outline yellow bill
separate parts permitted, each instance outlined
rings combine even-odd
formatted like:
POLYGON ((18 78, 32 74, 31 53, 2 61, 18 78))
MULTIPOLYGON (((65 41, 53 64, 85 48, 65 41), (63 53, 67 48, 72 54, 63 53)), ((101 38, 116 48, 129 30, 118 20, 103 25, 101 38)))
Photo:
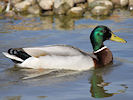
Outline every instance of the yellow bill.
POLYGON ((111 33, 112 35, 110 39, 110 40, 123 43, 127 43, 127 41, 119 37, 114 34, 112 33, 114 32, 111 33))

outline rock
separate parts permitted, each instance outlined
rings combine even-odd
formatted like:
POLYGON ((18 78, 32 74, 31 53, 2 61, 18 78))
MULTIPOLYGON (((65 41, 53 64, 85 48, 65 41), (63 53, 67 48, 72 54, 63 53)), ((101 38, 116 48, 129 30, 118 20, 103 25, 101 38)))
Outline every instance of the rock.
POLYGON ((108 9, 112 9, 113 7, 113 5, 111 1, 105 0, 96 0, 94 1, 90 3, 89 3, 88 7, 90 7, 92 9, 97 6, 104 6, 108 8, 108 9))
POLYGON ((67 14, 72 17, 79 17, 83 16, 83 12, 84 12, 82 7, 74 7, 70 9, 67 14))
POLYGON ((21 1, 26 1, 30 3, 32 5, 36 4, 36 0, 23 0, 21 1))
POLYGON ((82 4, 84 3, 79 3, 81 4, 77 4, 76 7, 83 7, 81 8, 85 9, 89 6, 88 5, 87 3, 82 4))
POLYGON ((114 4, 116 8, 120 7, 124 7, 128 5, 128 0, 111 0, 113 4, 114 4))
POLYGON ((89 4, 95 1, 96 0, 87 0, 88 5, 89 4))
POLYGON ((71 7, 75 6, 74 5, 74 1, 72 0, 54 0, 54 8, 60 8, 58 7, 64 3, 66 3, 71 7))
POLYGON ((81 3, 85 3, 87 1, 85 0, 73 0, 74 2, 74 4, 81 3))
POLYGON ((57 14, 61 15, 66 14, 66 13, 71 7, 66 3, 61 4, 58 8, 54 8, 54 13, 57 14))
POLYGON ((133 0, 129 0, 129 10, 133 11, 133 0))
POLYGON ((115 7, 115 8, 120 7, 120 0, 111 0, 115 7))
POLYGON ((18 3, 22 2, 22 0, 11 0, 11 4, 14 5, 18 3))
POLYGON ((54 3, 54 13, 57 14, 65 14, 72 6, 73 8, 74 2, 73 4, 73 0, 55 0, 54 3))
POLYGON ((122 8, 123 7, 127 6, 129 1, 127 0, 120 0, 120 4, 122 8))
POLYGON ((53 9, 54 1, 55 0, 40 0, 39 2, 39 6, 44 10, 49 10, 53 9))
POLYGON ((26 1, 22 1, 24 2, 18 3, 15 5, 15 10, 20 12, 25 11, 28 6, 30 6, 30 3, 26 1))
POLYGON ((97 6, 95 7, 91 10, 91 13, 96 16, 101 16, 104 15, 102 16, 109 15, 110 11, 107 7, 103 6, 97 6))
POLYGON ((26 0, 21 2, 16 4, 15 6, 15 10, 19 12, 21 12, 26 11, 29 6, 35 3, 35 0, 26 0))
POLYGON ((34 5, 33 5, 29 7, 28 6, 27 12, 28 10, 28 13, 36 15, 39 15, 40 13, 40 7, 36 4, 34 5))

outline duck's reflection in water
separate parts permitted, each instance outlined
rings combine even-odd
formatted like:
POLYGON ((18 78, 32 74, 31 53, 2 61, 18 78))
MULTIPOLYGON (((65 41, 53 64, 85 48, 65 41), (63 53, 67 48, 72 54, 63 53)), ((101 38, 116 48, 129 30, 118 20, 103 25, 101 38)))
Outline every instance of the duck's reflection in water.
POLYGON ((114 84, 111 82, 105 82, 103 78, 104 75, 102 71, 102 73, 96 70, 94 70, 92 75, 89 81, 90 81, 91 86, 90 89, 91 96, 95 98, 101 98, 110 97, 114 95, 119 94, 126 92, 126 91, 128 87, 124 84, 123 85, 121 84, 118 85, 119 88, 123 88, 119 90, 116 90, 118 89, 114 87, 116 86, 111 86, 114 84), (115 92, 111 93, 110 90, 111 88, 113 88, 113 91, 117 91, 114 93, 115 92), (105 88, 108 87, 110 88, 105 88))
POLYGON ((105 83, 103 79, 102 75, 99 75, 95 72, 94 72, 91 78, 91 82, 90 80, 91 86, 90 90, 92 97, 97 98, 109 97, 114 95, 114 93, 107 93, 107 90, 104 89, 104 87, 109 85, 109 83, 105 83))

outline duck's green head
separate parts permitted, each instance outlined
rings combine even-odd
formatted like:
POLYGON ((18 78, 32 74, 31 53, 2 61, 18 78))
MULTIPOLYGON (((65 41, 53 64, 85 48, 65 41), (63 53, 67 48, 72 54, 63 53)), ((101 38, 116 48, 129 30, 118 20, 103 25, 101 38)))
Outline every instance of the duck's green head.
POLYGON ((90 38, 94 51, 96 51, 100 49, 102 46, 103 48, 103 42, 106 40, 110 40, 119 42, 124 43, 125 43, 127 42, 123 39, 113 34, 113 33, 108 27, 101 25, 99 26, 97 26, 92 32, 90 36, 90 38))

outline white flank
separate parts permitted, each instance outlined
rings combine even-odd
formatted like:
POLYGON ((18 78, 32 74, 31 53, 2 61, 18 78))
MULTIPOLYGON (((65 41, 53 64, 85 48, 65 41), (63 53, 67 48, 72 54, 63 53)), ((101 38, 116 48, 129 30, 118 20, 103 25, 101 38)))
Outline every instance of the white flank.
POLYGON ((25 60, 20 59, 22 58, 17 57, 14 55, 10 55, 9 53, 3 52, 2 52, 5 56, 11 59, 13 59, 17 61, 23 62, 25 60))
POLYGON ((19 64, 18 65, 18 66, 32 68, 36 69, 40 68, 49 69, 59 69, 74 70, 80 70, 78 71, 84 70, 88 70, 93 67, 94 67, 94 63, 93 59, 89 56, 80 55, 76 56, 61 56, 51 55, 53 56, 48 55, 46 56, 42 56, 38 58, 32 57, 31 57, 25 60, 23 63, 19 64))

